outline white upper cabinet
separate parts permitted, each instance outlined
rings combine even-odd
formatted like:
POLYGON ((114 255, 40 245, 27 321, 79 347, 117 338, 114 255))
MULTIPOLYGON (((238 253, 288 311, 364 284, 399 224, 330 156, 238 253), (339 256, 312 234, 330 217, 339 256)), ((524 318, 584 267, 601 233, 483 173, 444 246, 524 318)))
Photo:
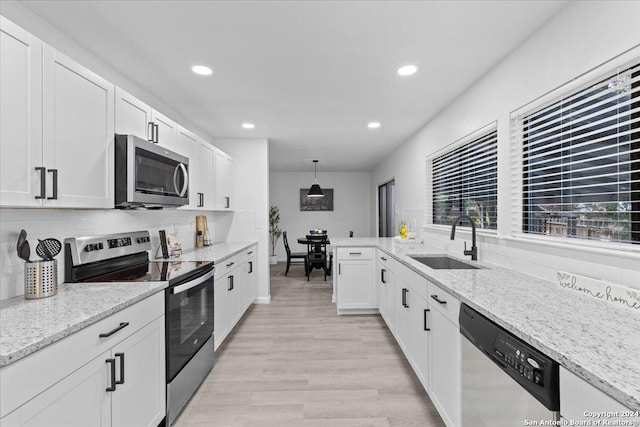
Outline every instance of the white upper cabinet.
POLYGON ((115 133, 125 135, 133 135, 146 140, 151 140, 153 122, 152 124, 152 108, 119 87, 116 87, 115 92, 116 99, 115 102, 115 133))
POLYGON ((195 196, 197 207, 214 210, 216 207, 216 197, 215 193, 216 189, 216 175, 215 171, 216 163, 216 149, 210 144, 201 139, 197 145, 197 151, 195 165, 195 176, 196 184, 194 188, 194 192, 190 194, 190 198, 195 196))
POLYGON ((114 87, 110 83, 38 40, 2 17, 1 24, 1 121, 1 206, 39 207, 108 208, 113 206, 114 87))
POLYGON ((40 191, 40 179, 35 167, 42 166, 42 42, 0 15, 0 168, 0 206, 40 206, 43 201, 34 198, 40 191))
POLYGON ((223 210, 232 210, 235 202, 235 164, 233 158, 220 150, 216 150, 215 163, 215 179, 216 209, 223 210))
POLYGON ((114 138, 114 86, 110 83, 49 46, 45 45, 43 51, 43 144, 44 160, 43 165, 46 169, 46 180, 49 187, 44 205, 52 207, 113 208, 114 138))
POLYGON ((149 141, 156 143, 173 151, 177 151, 179 127, 177 123, 125 91, 120 87, 116 88, 115 107, 116 113, 115 132, 119 134, 130 135, 134 135, 149 141))
POLYGON ((199 197, 197 197, 196 190, 197 185, 196 181, 197 179, 196 175, 197 171, 196 165, 197 159, 197 153, 199 141, 197 136, 183 127, 178 126, 177 133, 175 151, 189 159, 188 171, 189 179, 189 204, 181 208, 196 208, 199 202, 199 197))
POLYGON ((178 131, 178 124, 157 111, 152 109, 152 119, 154 130, 154 142, 155 142, 164 147, 174 151, 176 150, 176 142, 178 131))

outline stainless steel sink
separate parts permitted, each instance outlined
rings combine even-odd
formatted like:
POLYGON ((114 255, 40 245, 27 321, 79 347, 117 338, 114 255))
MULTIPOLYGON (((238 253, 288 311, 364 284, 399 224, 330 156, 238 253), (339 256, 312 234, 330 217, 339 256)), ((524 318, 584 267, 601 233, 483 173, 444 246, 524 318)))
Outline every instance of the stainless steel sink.
POLYGON ((421 256, 410 256, 410 257, 419 262, 433 269, 480 269, 481 267, 470 264, 445 255, 421 256))

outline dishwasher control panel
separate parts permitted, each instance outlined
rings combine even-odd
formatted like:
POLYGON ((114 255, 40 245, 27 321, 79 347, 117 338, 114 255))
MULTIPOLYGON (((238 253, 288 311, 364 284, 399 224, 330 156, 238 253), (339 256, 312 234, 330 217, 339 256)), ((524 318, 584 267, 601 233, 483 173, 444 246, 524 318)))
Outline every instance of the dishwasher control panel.
POLYGON ((545 362, 540 359, 517 341, 503 333, 499 333, 496 337, 494 352, 498 359, 506 364, 518 374, 525 379, 541 386, 544 386, 544 372, 545 362))

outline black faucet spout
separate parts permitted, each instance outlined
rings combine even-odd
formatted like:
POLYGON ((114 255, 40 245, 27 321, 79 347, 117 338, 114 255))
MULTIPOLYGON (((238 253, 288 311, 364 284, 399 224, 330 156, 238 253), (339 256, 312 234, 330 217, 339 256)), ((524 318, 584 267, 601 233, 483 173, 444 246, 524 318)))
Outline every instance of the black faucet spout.
POLYGON ((453 240, 455 239, 455 233, 456 227, 458 223, 461 219, 467 219, 471 225, 472 231, 472 245, 471 250, 466 250, 466 244, 465 246, 464 255, 470 255, 472 260, 477 260, 476 232, 476 227, 474 222, 470 216, 466 215, 460 215, 453 221, 450 239, 453 240))

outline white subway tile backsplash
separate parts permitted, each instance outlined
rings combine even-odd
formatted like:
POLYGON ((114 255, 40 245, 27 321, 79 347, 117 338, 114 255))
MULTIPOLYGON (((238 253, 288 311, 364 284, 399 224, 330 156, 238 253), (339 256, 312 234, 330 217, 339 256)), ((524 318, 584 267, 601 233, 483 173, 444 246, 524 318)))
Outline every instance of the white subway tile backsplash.
MULTIPOLYGON (((183 251, 195 247, 195 216, 205 214, 214 242, 222 242, 228 240, 243 240, 235 237, 244 233, 228 233, 234 222, 234 212, 205 212, 170 209, 156 210, 88 210, 56 209, 0 209, 0 299, 6 299, 23 294, 24 288, 23 282, 24 262, 17 257, 16 244, 20 228, 27 231, 33 259, 38 258, 35 252, 38 239, 55 238, 63 242, 65 238, 96 235, 139 230, 149 230, 152 240, 152 257, 159 244, 159 230, 164 229, 170 236, 175 235, 182 246, 183 251)), ((245 225, 254 227, 247 232, 255 239, 255 220, 245 219, 252 216, 242 214, 235 229, 242 231, 245 225)), ((57 256, 59 282, 64 282, 64 257, 62 253, 57 256)))

